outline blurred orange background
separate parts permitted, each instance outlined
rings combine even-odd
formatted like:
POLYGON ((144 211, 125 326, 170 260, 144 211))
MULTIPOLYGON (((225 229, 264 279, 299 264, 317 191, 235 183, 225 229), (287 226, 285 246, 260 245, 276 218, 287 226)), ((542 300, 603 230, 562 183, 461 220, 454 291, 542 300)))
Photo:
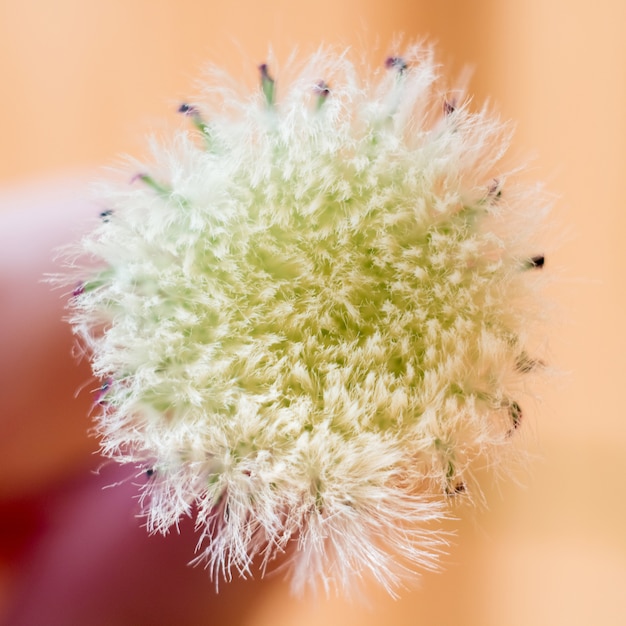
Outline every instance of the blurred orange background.
MULTIPOLYGON (((425 575, 420 586, 395 601, 372 589, 369 609, 334 599, 293 599, 280 579, 267 585, 244 623, 255 626, 408 624, 500 626, 626 624, 626 513, 621 482, 626 476, 626 423, 622 393, 626 376, 626 265, 624 187, 626 180, 626 3, 622 0, 475 0, 320 0, 304 3, 285 0, 214 2, 183 0, 0 0, 0 212, 26 211, 53 201, 76 182, 71 205, 80 204, 86 178, 99 178, 98 167, 114 164, 119 155, 145 152, 145 136, 195 90, 195 81, 207 61, 218 63, 253 84, 256 64, 266 59, 270 45, 277 59, 284 61, 295 46, 305 54, 324 43, 354 46, 373 63, 382 63, 396 34, 408 40, 425 37, 437 45, 438 57, 455 76, 467 63, 474 68, 469 90, 478 104, 489 98, 501 115, 518 123, 512 153, 533 157, 530 179, 542 179, 557 196, 551 220, 560 227, 558 241, 548 242, 546 270, 556 277, 548 292, 557 309, 550 333, 550 349, 555 366, 566 375, 551 380, 529 421, 538 441, 532 447, 538 457, 520 487, 510 481, 488 490, 489 510, 464 515, 444 573, 425 575)), ((37 431, 19 413, 35 409, 6 403, 28 367, 20 347, 9 343, 13 320, 23 315, 6 290, 1 292, 4 359, 14 349, 16 372, 0 371, 3 409, 0 419, 0 496, 35 489, 65 473, 96 445, 87 435, 86 419, 47 415, 48 424, 37 431)), ((72 393, 86 374, 74 372, 68 346, 68 387, 48 393, 66 394, 57 405, 88 412, 88 401, 76 406, 72 393)), ((10 602, 12 573, 8 565, 0 569, 0 608, 10 602)), ((2 271, 21 263, 4 249, 2 271)), ((3 221, 0 243, 17 237, 3 221)), ((69 332, 59 325, 59 340, 69 344, 69 332)), ((46 359, 34 349, 32 358, 46 359)))

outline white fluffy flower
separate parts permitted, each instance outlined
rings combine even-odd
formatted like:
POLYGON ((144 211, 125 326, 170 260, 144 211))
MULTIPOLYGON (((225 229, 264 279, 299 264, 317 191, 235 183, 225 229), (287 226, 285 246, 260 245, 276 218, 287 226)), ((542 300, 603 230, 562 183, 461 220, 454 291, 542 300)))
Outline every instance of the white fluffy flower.
POLYGON ((525 348, 536 313, 535 283, 544 257, 534 255, 531 238, 544 207, 536 193, 504 182, 499 166, 509 135, 498 119, 445 95, 430 49, 416 47, 368 76, 360 76, 345 55, 316 54, 288 81, 275 83, 266 65, 261 66, 261 89, 252 97, 241 97, 221 74, 207 88, 207 102, 180 107, 197 128, 179 132, 167 146, 154 146, 154 162, 129 185, 106 190, 102 224, 80 244, 80 253, 98 261, 71 297, 72 325, 92 355, 93 371, 100 380, 98 428, 104 455, 148 469, 143 501, 149 530, 165 532, 184 515, 194 515, 202 535, 199 557, 215 576, 247 575, 255 562, 263 571, 279 553, 287 551, 296 589, 319 582, 327 589, 345 590, 364 575, 372 574, 392 592, 408 572, 434 566, 444 541, 436 529, 452 495, 472 493, 471 467, 509 448, 522 416, 517 394, 525 393, 522 379, 541 362, 525 348))

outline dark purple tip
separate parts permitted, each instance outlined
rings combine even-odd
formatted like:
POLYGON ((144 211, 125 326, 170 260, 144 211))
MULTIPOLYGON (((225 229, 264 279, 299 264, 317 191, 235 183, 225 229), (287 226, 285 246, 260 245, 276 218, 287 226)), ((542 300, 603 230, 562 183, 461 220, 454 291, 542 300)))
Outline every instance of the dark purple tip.
POLYGON ((84 283, 85 282, 79 282, 75 287, 72 293, 72 297, 77 297, 83 294, 85 290, 84 283))
POLYGON ((147 177, 148 176, 144 173, 138 173, 134 175, 133 175, 131 179, 130 180, 130 184, 133 184, 139 180, 144 181, 147 177))
POLYGON ((545 364, 542 360, 533 358, 529 356, 526 352, 522 352, 517 358, 515 362, 516 370, 522 373, 528 373, 536 369, 536 368, 545 366, 545 364))
POLYGON ((193 115, 198 113, 198 112, 197 108, 193 105, 187 103, 183 103, 178 107, 178 112, 185 115, 193 115))
POLYGON ((491 183, 488 188, 488 195, 493 198, 500 198, 502 194, 501 185, 500 180, 496 178, 491 183))
POLYGON ((111 217, 114 213, 112 209, 107 209, 100 212, 99 215, 103 222, 109 222, 111 217))
POLYGON ((145 473, 147 478, 151 478, 154 474, 156 469, 150 468, 148 469, 147 469, 145 473))
POLYGON ((98 404, 102 406, 106 404, 105 398, 113 382, 112 378, 107 378, 96 392, 96 396, 95 401, 98 404))
POLYGON ((451 496, 466 494, 467 490, 466 486, 464 482, 460 481, 453 486, 448 486, 445 491, 446 495, 451 496))
POLYGON ((444 114, 447 116, 450 115, 456 111, 457 105, 456 99, 452 98, 454 99, 448 100, 449 99, 444 100, 443 107, 444 114))
POLYGON ((262 78, 266 79, 270 79, 269 72, 268 64, 264 63, 263 63, 258 66, 258 71, 259 69, 262 78))
POLYGON ((328 85, 325 81, 321 80, 315 84, 314 90, 315 94, 319 96, 324 98, 328 97, 330 93, 330 89, 328 85))
POLYGON ((405 60, 401 57, 393 56, 389 56, 385 61, 385 67, 388 69, 394 69, 401 74, 405 72, 408 66, 405 60))
POLYGON ((523 412, 520 406, 516 401, 512 401, 508 408, 509 415, 511 419, 512 423, 512 428, 509 432, 509 435, 512 435, 513 431, 517 430, 521 423, 523 416, 523 412))
POLYGON ((545 255, 537 255, 527 259, 523 263, 522 268, 526 270, 541 269, 545 266, 545 255))

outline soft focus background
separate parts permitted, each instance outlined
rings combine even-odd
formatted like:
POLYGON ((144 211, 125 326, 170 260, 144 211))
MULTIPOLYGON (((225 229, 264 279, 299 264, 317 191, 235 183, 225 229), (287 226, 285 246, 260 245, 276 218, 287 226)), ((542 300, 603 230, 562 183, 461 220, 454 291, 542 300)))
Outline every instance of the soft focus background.
POLYGON ((626 3, 622 0, 437 0, 317 0, 305 4, 288 0, 218 2, 194 0, 0 0, 0 561, 0 612, 10 624, 104 625, 109 624, 244 624, 252 626, 410 624, 503 626, 626 624, 626 505, 622 494, 626 473, 626 425, 623 396, 626 374, 626 265, 624 187, 626 179, 626 3), (469 63, 474 69, 470 90, 478 104, 489 98, 502 115, 518 122, 512 154, 532 158, 531 179, 542 179, 556 195, 552 221, 559 226, 548 245, 546 270, 556 278, 548 293, 555 305, 549 345, 554 364, 562 372, 542 390, 542 402, 527 410, 526 427, 536 459, 518 485, 508 480, 487 491, 490 508, 464 516, 443 574, 425 574, 420 586, 393 602, 373 587, 368 609, 336 599, 291 599, 280 575, 262 583, 234 583, 216 598, 203 572, 183 566, 195 542, 184 524, 180 536, 146 539, 133 515, 132 483, 101 492, 101 486, 124 477, 110 467, 95 477, 97 443, 87 435, 92 388, 87 365, 72 359, 70 331, 61 323, 62 301, 39 278, 53 267, 51 249, 74 238, 99 209, 89 199, 86 183, 124 152, 140 156, 145 150, 144 134, 173 119, 176 105, 194 92, 194 82, 207 61, 217 62, 253 85, 256 63, 265 61, 270 43, 277 59, 284 61, 295 46, 305 54, 325 42, 363 49, 371 64, 382 64, 396 33, 408 40, 425 37, 437 45, 439 59, 456 75, 469 63))

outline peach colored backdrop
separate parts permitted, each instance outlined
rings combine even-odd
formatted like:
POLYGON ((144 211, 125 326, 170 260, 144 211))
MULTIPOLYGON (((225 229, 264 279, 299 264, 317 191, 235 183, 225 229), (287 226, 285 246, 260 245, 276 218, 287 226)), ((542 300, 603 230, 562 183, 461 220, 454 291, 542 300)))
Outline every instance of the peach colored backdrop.
MULTIPOLYGON (((373 589, 370 611, 339 601, 292 600, 280 581, 269 584, 246 623, 253 626, 409 624, 507 626, 626 624, 626 504, 622 493, 626 476, 625 355, 626 261, 624 187, 626 180, 626 3, 622 0, 475 0, 317 0, 305 3, 287 0, 202 2, 197 0, 0 0, 0 185, 4 209, 17 188, 26 189, 37 179, 109 164, 121 153, 142 154, 143 135, 190 93, 205 60, 217 61, 248 80, 254 80, 254 64, 265 59, 269 42, 280 60, 296 45, 307 52, 322 42, 349 44, 368 51, 371 63, 382 61, 394 32, 411 38, 425 36, 438 43, 439 58, 456 72, 467 62, 476 67, 470 88, 479 103, 489 96, 504 116, 518 121, 514 153, 536 155, 532 176, 543 178, 558 196, 553 217, 564 234, 548 257, 546 270, 558 276, 550 294, 558 306, 551 342, 554 363, 567 375, 554 381, 531 418, 539 456, 521 489, 510 481, 488 495, 491 506, 462 522, 444 574, 424 576, 421 587, 394 603, 373 589)), ((69 457, 93 446, 77 423, 64 436, 69 457)), ((3 486, 28 471, 15 459, 1 473, 3 486)))

